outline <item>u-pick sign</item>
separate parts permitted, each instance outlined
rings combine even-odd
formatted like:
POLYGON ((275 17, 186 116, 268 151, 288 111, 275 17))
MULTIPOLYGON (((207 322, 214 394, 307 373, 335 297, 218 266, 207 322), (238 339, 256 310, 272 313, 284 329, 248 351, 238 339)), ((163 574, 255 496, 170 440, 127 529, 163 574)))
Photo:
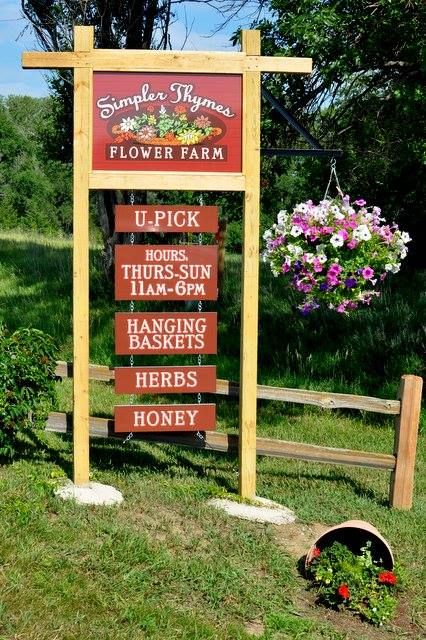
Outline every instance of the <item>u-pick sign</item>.
POLYGON ((218 206, 212 206, 162 205, 117 205, 115 209, 115 231, 120 232, 161 232, 196 233, 207 232, 216 233, 218 229, 218 206))
POLYGON ((217 245, 206 246, 190 245, 116 245, 115 252, 115 300, 217 300, 217 273, 218 251, 217 245))

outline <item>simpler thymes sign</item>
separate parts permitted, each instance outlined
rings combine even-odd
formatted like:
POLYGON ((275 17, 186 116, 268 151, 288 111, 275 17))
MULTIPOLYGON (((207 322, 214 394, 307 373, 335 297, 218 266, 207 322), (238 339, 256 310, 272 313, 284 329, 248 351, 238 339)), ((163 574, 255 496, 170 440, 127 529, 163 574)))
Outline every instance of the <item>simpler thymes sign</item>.
POLYGON ((241 172, 242 164, 242 75, 146 73, 94 73, 93 82, 93 169, 128 170, 202 171, 209 172, 241 172))

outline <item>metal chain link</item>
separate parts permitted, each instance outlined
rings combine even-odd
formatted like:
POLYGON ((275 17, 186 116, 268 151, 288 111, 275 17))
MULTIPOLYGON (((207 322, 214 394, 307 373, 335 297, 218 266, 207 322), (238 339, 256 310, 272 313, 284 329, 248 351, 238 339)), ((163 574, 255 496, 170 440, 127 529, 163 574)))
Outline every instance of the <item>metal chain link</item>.
POLYGON ((326 190, 324 196, 323 200, 324 200, 328 197, 329 191, 333 178, 334 178, 336 185, 337 190, 339 195, 343 198, 344 195, 341 189, 338 178, 336 170, 336 159, 332 158, 330 162, 330 175, 326 190))
MULTIPOLYGON (((202 300, 198 300, 198 313, 202 313, 203 305, 202 300)), ((202 233, 198 233, 198 243, 201 247, 203 240, 202 233)), ((199 430, 195 435, 201 440, 206 441, 204 437, 199 430)), ((197 393, 197 401, 200 406, 202 401, 202 397, 201 393, 197 393)), ((198 366, 201 366, 202 362, 202 355, 198 354, 197 358, 198 366)), ((199 201, 200 206, 203 206, 204 202, 203 196, 204 195, 200 194, 199 201)))
MULTIPOLYGON (((134 190, 132 190, 130 193, 130 204, 134 206, 135 200, 134 190)), ((129 304, 129 310, 132 314, 135 309, 135 305, 134 300, 131 300, 129 304)), ((132 231, 129 238, 130 240, 130 245, 134 246, 135 240, 135 235, 132 231)), ((131 431, 127 436, 123 442, 125 444, 133 438, 133 434, 131 431)), ((133 405, 135 401, 135 395, 131 393, 129 400, 130 405, 133 405)), ((131 353, 129 360, 130 367, 134 367, 134 357, 131 353)))

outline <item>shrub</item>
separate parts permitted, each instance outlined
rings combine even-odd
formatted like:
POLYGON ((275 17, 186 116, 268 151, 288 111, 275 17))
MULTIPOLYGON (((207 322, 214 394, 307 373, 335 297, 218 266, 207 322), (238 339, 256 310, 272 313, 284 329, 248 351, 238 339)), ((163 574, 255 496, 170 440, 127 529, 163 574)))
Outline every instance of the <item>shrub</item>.
POLYGON ((54 397, 54 385, 56 354, 56 349, 53 339, 39 330, 27 328, 22 328, 10 334, 4 326, 0 325, 0 458, 7 459, 13 458, 16 448, 18 433, 43 428, 54 397))

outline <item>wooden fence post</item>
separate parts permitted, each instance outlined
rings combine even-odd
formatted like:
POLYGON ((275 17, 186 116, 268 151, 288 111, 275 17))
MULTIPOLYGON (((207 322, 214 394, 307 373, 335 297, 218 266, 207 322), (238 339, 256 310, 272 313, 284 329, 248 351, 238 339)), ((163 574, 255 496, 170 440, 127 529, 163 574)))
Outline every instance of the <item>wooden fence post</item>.
POLYGON ((400 509, 410 509, 412 505, 416 451, 423 382, 422 378, 414 375, 403 375, 398 395, 401 404, 400 413, 396 419, 394 453, 396 457, 396 466, 391 475, 391 480, 389 501, 392 507, 400 509))

